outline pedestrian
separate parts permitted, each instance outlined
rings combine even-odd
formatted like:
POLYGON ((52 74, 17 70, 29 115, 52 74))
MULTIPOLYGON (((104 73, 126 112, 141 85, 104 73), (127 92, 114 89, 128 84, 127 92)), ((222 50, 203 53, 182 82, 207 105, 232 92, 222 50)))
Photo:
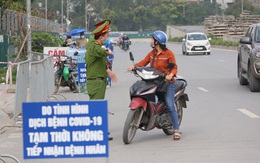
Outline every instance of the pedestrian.
POLYGON ((87 43, 88 41, 85 37, 85 36, 84 32, 81 32, 80 34, 80 38, 76 39, 76 49, 82 48, 86 48, 87 43))
POLYGON ((67 35, 67 38, 65 40, 64 47, 69 47, 75 44, 73 40, 72 41, 72 36, 71 35, 67 35))
POLYGON ((177 68, 176 60, 174 54, 171 50, 166 47, 167 35, 162 31, 157 30, 153 32, 151 40, 151 44, 150 44, 153 49, 153 50, 148 53, 144 59, 137 63, 133 66, 127 67, 128 71, 130 71, 135 67, 140 67, 148 65, 150 62, 150 66, 160 72, 164 72, 166 76, 165 78, 168 83, 166 94, 164 95, 164 99, 167 105, 167 107, 172 123, 174 131, 174 134, 173 139, 176 140, 180 140, 180 136, 178 120, 178 116, 175 108, 174 101, 175 88, 174 87, 174 78, 177 74, 178 66, 177 68), (169 70, 167 70, 170 62, 173 62, 175 65, 173 69, 169 70))
MULTIPOLYGON (((105 48, 107 48, 111 50, 112 51, 112 55, 107 56, 107 66, 112 72, 112 68, 114 57, 114 48, 112 43, 110 39, 108 38, 104 43, 105 48)), ((111 86, 111 82, 112 84, 110 76, 108 74, 107 81, 107 88, 110 88, 111 86)))
MULTIPOLYGON (((95 25, 96 29, 92 32, 93 36, 91 36, 88 42, 86 49, 85 62, 86 60, 86 74, 87 80, 86 84, 90 100, 104 99, 105 98, 105 94, 107 82, 107 75, 109 75, 110 76, 112 81, 114 82, 118 81, 116 76, 107 66, 107 56, 112 55, 112 51, 110 49, 106 49, 102 47, 104 42, 108 39, 109 36, 110 20, 105 20, 95 25)), ((109 140, 113 139, 114 138, 110 137, 109 140)))

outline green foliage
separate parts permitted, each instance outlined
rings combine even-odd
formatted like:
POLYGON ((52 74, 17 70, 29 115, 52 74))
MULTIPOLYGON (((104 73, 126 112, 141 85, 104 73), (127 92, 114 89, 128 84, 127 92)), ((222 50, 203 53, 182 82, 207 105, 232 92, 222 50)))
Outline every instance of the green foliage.
MULTIPOLYGON (((230 47, 234 47, 238 46, 238 42, 230 41, 223 41, 223 39, 219 38, 215 38, 211 36, 213 35, 209 35, 208 38, 211 38, 211 42, 210 40, 211 45, 216 45, 230 47)), ((169 38, 168 41, 173 42, 182 42, 183 37, 177 37, 173 38, 169 38)))
POLYGON ((62 45, 63 44, 63 40, 60 39, 46 32, 35 32, 33 33, 32 34, 32 51, 36 52, 40 52, 43 53, 43 47, 57 47, 62 45))
MULTIPOLYGON (((60 0, 48 1, 48 20, 57 20, 60 24, 62 19, 61 10, 63 7, 63 21, 66 25, 67 14, 72 20, 71 26, 74 28, 86 28, 86 15, 87 17, 88 32, 93 31, 95 28, 94 24, 104 19, 111 19, 111 27, 112 31, 118 30, 121 31, 139 31, 154 30, 158 29, 165 30, 167 25, 202 25, 205 18, 211 15, 224 15, 219 3, 216 3, 216 0, 206 0, 195 3, 189 3, 185 0, 111 0, 87 0, 87 5, 85 0, 70 0, 68 1, 64 0, 63 6, 62 8, 60 0), (72 8, 73 9, 67 10, 67 2, 73 3, 72 8), (56 14, 58 10, 60 14, 56 14)), ((0 0, 0 5, 3 8, 11 8, 14 10, 21 10, 26 11, 26 0, 0 0)), ((36 15, 44 18, 45 14, 44 6, 45 4, 45 0, 34 0, 32 3, 32 15, 36 15), (43 5, 42 9, 40 9, 38 4, 40 1, 43 5)), ((238 16, 241 12, 241 0, 237 0, 235 3, 226 9, 225 14, 238 16)), ((244 0, 244 9, 249 10, 251 14, 260 14, 260 9, 253 6, 248 0, 244 0)))
MULTIPOLYGON (((27 0, 0 0, 0 7, 3 9, 7 9, 17 11, 24 13, 26 13, 26 4, 27 0)), ((31 4, 32 3, 36 0, 31 0, 31 4)))
POLYGON ((223 46, 230 47, 234 46, 232 47, 237 46, 238 46, 238 42, 230 41, 222 41, 224 40, 220 38, 216 38, 209 36, 211 39, 210 43, 212 44, 210 45, 218 45, 223 46))
MULTIPOLYGON (((240 13, 241 15, 242 10, 241 5, 242 7, 242 0, 239 0, 237 1, 228 7, 224 12, 225 15, 234 15, 235 17, 239 17, 240 13)), ((248 0, 243 0, 243 10, 246 10, 250 11, 250 14, 255 15, 253 14, 259 15, 260 13, 260 8, 254 7, 250 1, 248 0)))
POLYGON ((183 38, 184 37, 176 37, 174 38, 169 38, 168 41, 173 42, 182 42, 183 38))
MULTIPOLYGON (((6 83, 6 76, 7 68, 0 68, 0 85, 2 83, 6 83)), ((16 68, 13 68, 12 71, 12 80, 14 85, 16 83, 14 83, 16 80, 16 71, 17 73, 16 68)))

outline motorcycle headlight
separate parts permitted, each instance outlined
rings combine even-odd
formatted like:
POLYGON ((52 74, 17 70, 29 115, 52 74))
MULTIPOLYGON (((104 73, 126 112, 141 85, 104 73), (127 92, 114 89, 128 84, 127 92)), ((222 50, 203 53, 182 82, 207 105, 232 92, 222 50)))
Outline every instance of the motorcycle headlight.
POLYGON ((155 79, 159 77, 159 75, 153 75, 153 72, 145 71, 147 70, 142 70, 142 72, 138 71, 137 72, 138 75, 142 78, 146 80, 151 79, 155 79))
POLYGON ((260 58, 260 52, 256 52, 255 56, 258 58, 260 58))

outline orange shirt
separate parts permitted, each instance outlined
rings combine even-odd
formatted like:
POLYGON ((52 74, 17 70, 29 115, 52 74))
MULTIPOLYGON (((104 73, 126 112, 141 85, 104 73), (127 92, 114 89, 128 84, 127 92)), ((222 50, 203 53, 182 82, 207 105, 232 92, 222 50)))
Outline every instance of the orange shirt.
POLYGON ((155 69, 160 72, 164 72, 167 76, 170 73, 174 74, 175 77, 177 74, 178 67, 176 63, 175 57, 172 51, 168 49, 166 50, 164 50, 159 54, 155 54, 157 52, 154 50, 153 50, 147 54, 147 55, 144 59, 134 65, 137 67, 141 67, 145 66, 150 63, 150 67, 151 66, 154 55, 154 53, 155 55, 155 57, 153 65, 154 69, 155 69), (168 64, 171 62, 173 62, 175 65, 173 69, 169 72, 169 70, 167 70, 168 66, 168 64))

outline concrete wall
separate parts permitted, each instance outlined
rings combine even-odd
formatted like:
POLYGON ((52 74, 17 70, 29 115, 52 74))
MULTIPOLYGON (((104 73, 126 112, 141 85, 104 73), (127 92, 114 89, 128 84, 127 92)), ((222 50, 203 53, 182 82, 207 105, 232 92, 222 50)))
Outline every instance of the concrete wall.
POLYGON ((205 29, 204 26, 176 26, 170 25, 168 26, 167 27, 166 33, 168 37, 168 38, 183 37, 186 33, 195 32, 201 32, 205 33, 205 29))

